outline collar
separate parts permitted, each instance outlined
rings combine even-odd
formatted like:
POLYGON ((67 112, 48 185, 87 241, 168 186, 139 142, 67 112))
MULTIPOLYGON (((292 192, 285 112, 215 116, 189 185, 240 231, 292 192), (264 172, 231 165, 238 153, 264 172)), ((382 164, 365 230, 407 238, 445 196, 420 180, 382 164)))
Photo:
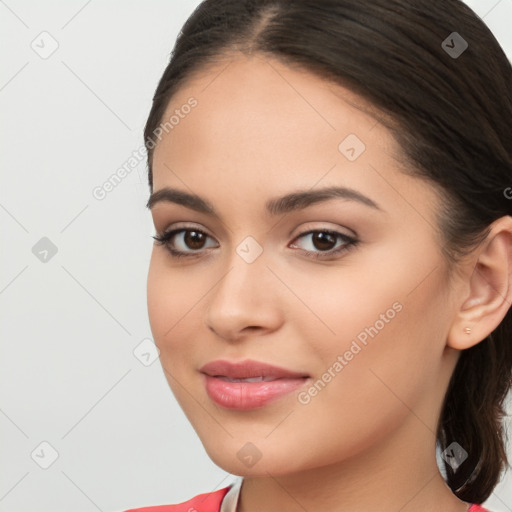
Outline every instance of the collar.
POLYGON ((235 482, 231 484, 228 491, 221 502, 221 506, 219 512, 236 512, 238 504, 241 486, 243 481, 243 477, 239 477, 235 482))

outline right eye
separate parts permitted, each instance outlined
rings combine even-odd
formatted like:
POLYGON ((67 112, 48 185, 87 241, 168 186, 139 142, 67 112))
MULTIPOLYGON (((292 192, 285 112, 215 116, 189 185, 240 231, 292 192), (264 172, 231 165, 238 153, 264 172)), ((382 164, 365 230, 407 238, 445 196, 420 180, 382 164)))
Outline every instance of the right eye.
POLYGON ((164 232, 153 237, 156 241, 158 245, 164 245, 171 255, 173 257, 179 258, 184 257, 196 257, 200 256, 199 252, 204 249, 204 241, 208 238, 212 238, 204 232, 196 228, 180 228, 164 232), (174 238, 175 238, 181 241, 177 244, 182 246, 176 250, 174 238), (184 250, 188 247, 196 250, 191 252, 184 250))

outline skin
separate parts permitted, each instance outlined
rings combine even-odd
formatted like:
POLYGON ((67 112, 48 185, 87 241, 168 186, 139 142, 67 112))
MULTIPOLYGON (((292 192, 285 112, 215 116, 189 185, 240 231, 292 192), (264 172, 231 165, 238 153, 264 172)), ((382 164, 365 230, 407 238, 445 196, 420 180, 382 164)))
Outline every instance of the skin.
POLYGON ((466 511, 470 506, 453 495, 439 472, 435 457, 435 432, 443 398, 461 350, 482 341, 501 322, 511 304, 511 217, 505 217, 493 224, 491 234, 450 276, 435 226, 440 197, 432 186, 399 171, 399 149, 385 127, 355 106, 358 97, 346 89, 265 56, 236 54, 194 76, 173 95, 164 119, 194 96, 199 104, 156 144, 153 162, 153 191, 169 186, 204 197, 221 214, 220 220, 168 201, 155 204, 151 210, 156 233, 184 226, 203 230, 208 236, 202 243, 185 245, 182 233, 173 238, 175 248, 201 257, 174 259, 163 245, 154 244, 148 276, 148 309, 151 328, 170 387, 214 463, 230 473, 244 476, 237 512, 351 511, 358 512, 466 511), (309 374, 316 382, 351 345, 352 341, 398 301, 402 308, 307 405, 298 402, 297 391, 252 411, 233 411, 218 406, 207 396, 199 368, 209 361, 254 359, 309 374), (264 210, 265 201, 300 189, 316 189, 333 185, 351 187, 377 202, 381 211, 347 199, 331 199, 285 215, 271 216, 264 210), (321 246, 312 235, 297 237, 311 229, 335 231, 357 237, 357 246, 324 260, 308 258, 306 251, 318 253, 344 245, 343 238, 321 246), (348 134, 356 134, 367 148, 355 161, 349 161, 337 148, 348 134), (251 264, 243 260, 235 249, 248 236, 255 238, 264 252, 251 264), (250 468, 236 454, 250 441, 262 458, 250 468))

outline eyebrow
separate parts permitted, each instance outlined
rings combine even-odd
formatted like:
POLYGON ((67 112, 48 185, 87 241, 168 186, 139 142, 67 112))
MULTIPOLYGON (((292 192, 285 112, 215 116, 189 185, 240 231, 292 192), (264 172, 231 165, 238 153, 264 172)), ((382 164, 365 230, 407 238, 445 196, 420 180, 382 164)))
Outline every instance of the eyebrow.
MULTIPOLYGON (((336 198, 347 200, 355 201, 377 210, 383 211, 381 207, 373 200, 356 190, 345 187, 329 187, 315 190, 300 190, 275 198, 268 200, 265 204, 266 209, 269 214, 275 216, 306 208, 316 203, 322 202, 336 198)), ((219 218, 221 218, 211 203, 197 195, 169 187, 165 187, 151 194, 146 207, 150 209, 158 203, 167 202, 178 204, 199 212, 204 213, 219 218)))

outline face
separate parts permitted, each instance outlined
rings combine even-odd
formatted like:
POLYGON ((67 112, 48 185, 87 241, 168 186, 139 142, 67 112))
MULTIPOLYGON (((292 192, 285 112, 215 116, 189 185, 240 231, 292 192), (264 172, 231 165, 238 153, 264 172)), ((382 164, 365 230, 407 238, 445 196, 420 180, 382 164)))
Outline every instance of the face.
POLYGON ((333 464, 370 451, 399 429, 431 443, 440 403, 456 360, 445 342, 454 308, 441 247, 435 228, 438 195, 427 183, 398 171, 397 148, 388 130, 354 105, 356 97, 346 89, 268 58, 241 56, 195 76, 174 95, 161 122, 176 117, 155 148, 153 163, 153 191, 160 196, 151 206, 156 235, 177 230, 164 245, 154 244, 148 276, 148 311, 152 331, 169 385, 213 461, 230 473, 241 475, 285 474, 333 464), (202 373, 203 366, 218 359, 235 363, 251 360, 284 368, 301 376, 268 383, 229 383, 202 373), (199 210, 162 191, 167 188, 201 197, 215 213, 199 210), (320 194, 322 189, 338 188, 338 195, 320 194), (423 421, 411 421, 412 411, 423 421), (281 202, 276 199, 298 193, 281 202))

